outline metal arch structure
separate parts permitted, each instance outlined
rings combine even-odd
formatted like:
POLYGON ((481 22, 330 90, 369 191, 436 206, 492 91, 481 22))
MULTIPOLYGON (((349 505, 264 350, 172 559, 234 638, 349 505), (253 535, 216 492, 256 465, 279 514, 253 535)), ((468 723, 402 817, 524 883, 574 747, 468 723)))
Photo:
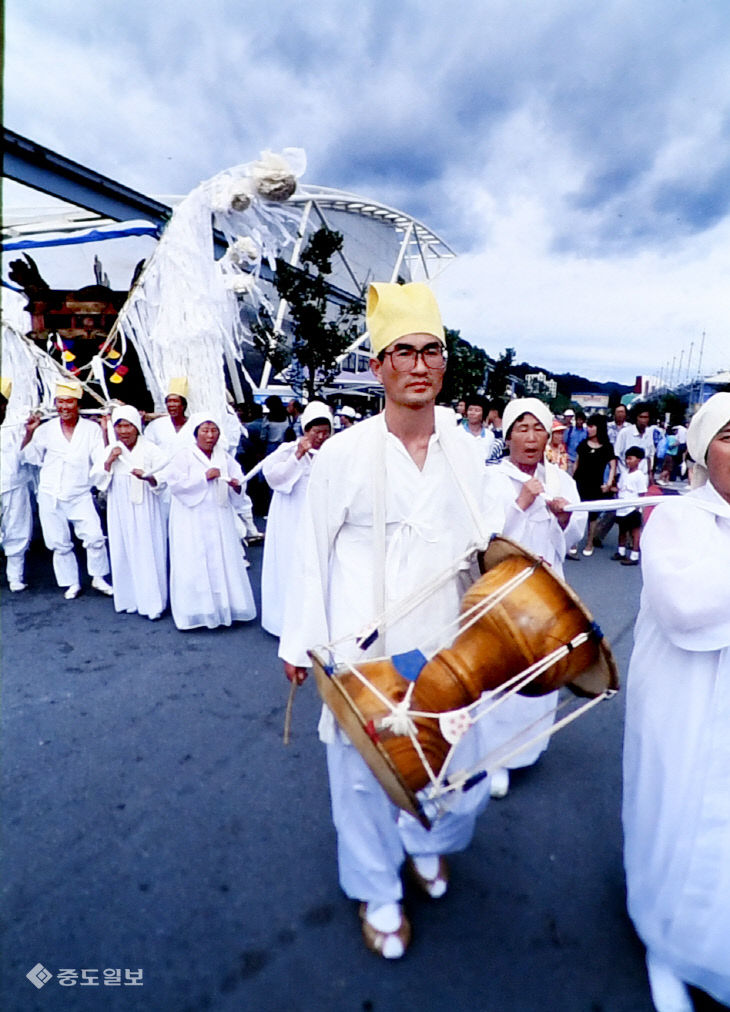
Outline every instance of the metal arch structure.
POLYGON ((323 225, 331 226, 325 213, 329 210, 371 218, 389 225, 401 238, 399 252, 389 280, 396 281, 402 265, 406 265, 412 278, 421 273, 425 280, 431 280, 437 276, 448 262, 456 257, 456 253, 443 240, 424 224, 401 211, 375 201, 342 191, 320 186, 304 186, 290 199, 290 203, 297 203, 312 207, 323 225))
MULTIPOLYGON (((341 190, 312 184, 300 186, 287 204, 301 206, 298 236, 289 256, 290 266, 297 266, 306 235, 320 227, 342 232, 345 242, 339 256, 338 288, 350 291, 353 299, 359 299, 371 280, 383 280, 395 282, 400 278, 407 281, 420 280, 427 282, 434 280, 457 255, 449 245, 426 225, 402 211, 376 201, 341 190), (378 276, 373 276, 371 263, 364 269, 356 263, 351 251, 352 230, 348 226, 350 219, 353 224, 359 219, 368 221, 391 235, 389 262, 381 264, 378 276)), ((339 358, 342 364, 354 357, 358 361, 357 351, 370 353, 369 336, 365 330, 339 358)), ((274 390, 277 384, 269 362, 265 364, 260 383, 261 388, 274 390)), ((355 377, 348 381, 341 375, 340 386, 353 392, 368 388, 372 385, 355 377)), ((275 315, 275 328, 281 329, 285 320, 287 308, 285 300, 279 299, 275 315)))

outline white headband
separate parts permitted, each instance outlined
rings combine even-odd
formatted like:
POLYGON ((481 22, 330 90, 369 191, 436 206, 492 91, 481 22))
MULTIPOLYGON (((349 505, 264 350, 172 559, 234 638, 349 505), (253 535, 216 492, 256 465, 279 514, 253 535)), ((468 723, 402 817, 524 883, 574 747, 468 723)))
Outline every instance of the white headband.
POLYGON ((696 413, 691 420, 687 433, 687 448, 696 465, 694 471, 692 483, 694 487, 707 481, 706 458, 710 443, 721 429, 730 422, 730 392, 721 392, 712 396, 696 413))

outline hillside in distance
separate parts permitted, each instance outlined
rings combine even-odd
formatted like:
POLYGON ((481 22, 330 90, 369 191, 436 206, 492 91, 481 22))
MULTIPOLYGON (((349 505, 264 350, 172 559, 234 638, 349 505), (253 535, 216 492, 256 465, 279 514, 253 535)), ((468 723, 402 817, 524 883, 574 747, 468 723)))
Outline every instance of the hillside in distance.
POLYGON ((522 379, 529 373, 542 372, 550 379, 557 381, 558 393, 569 397, 576 393, 588 393, 607 394, 611 401, 618 401, 623 395, 633 391, 633 386, 621 384, 616 382, 598 382, 573 373, 556 374, 544 367, 536 366, 524 362, 511 366, 511 372, 522 379))

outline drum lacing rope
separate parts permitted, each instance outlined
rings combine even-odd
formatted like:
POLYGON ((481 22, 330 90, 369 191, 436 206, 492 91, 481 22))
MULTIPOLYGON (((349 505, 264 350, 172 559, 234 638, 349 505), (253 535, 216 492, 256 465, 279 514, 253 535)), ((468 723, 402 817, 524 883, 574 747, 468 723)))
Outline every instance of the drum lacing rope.
MULTIPOLYGON (((594 635, 591 631, 578 634, 566 644, 562 645, 511 678, 507 680, 494 690, 488 690, 478 699, 464 707, 471 717, 473 709, 479 711, 471 720, 476 723, 485 717, 559 661, 569 654, 572 650, 588 641, 594 635)), ((457 741, 449 750, 439 773, 439 781, 445 780, 450 762, 453 757, 457 741)))
MULTIPOLYGON (((468 774, 458 779, 455 787, 445 784, 448 768, 458 743, 452 744, 438 774, 434 772, 424 753, 417 735, 414 719, 419 718, 438 720, 444 713, 438 712, 408 710, 416 682, 410 684, 402 701, 394 704, 349 661, 345 660, 343 664, 378 700, 389 713, 379 721, 380 729, 390 730, 394 735, 408 737, 421 762, 433 789, 446 793, 463 787, 463 782, 482 768, 477 766, 468 774)), ((577 647, 588 641, 594 634, 590 632, 577 634, 569 643, 558 648, 506 681, 496 689, 487 693, 464 708, 471 715, 472 710, 480 708, 472 723, 477 722, 577 647), (485 705, 485 696, 491 696, 490 702, 485 705)), ((527 745, 517 750, 522 751, 527 745)))
POLYGON ((343 643, 354 641, 358 643, 367 642, 375 631, 379 637, 381 625, 393 624, 427 600, 431 595, 445 586, 453 579, 461 564, 473 557, 478 550, 477 546, 472 546, 453 561, 448 567, 426 584, 414 595, 394 603, 383 611, 358 634, 350 633, 328 644, 327 649, 331 649, 343 643))
POLYGON ((381 727, 386 730, 390 730, 395 736, 413 736, 416 732, 409 708, 411 699, 416 682, 411 682, 404 697, 401 702, 392 706, 390 714, 383 718, 380 723, 381 727))
POLYGON ((519 573, 508 581, 499 589, 479 600, 469 608, 462 612, 453 620, 445 626, 445 640, 441 645, 430 652, 428 660, 432 659, 439 651, 448 645, 453 636, 449 637, 450 629, 454 628, 455 634, 465 632, 474 625, 513 591, 533 575, 541 565, 536 563, 529 568, 519 573))
MULTIPOLYGON (((616 690, 606 690, 600 694, 579 706, 560 720, 555 722, 547 729, 541 732, 508 753, 499 752, 498 766, 504 766, 508 761, 544 739, 550 737, 571 723, 599 703, 615 695, 616 690)), ((440 789, 440 794, 428 800, 435 800, 439 797, 458 791, 467 790, 481 779, 480 773, 488 773, 490 764, 485 761, 469 770, 458 775, 448 784, 443 785, 440 789)), ((514 740, 544 721, 550 715, 546 714, 524 729, 510 740, 514 740)), ((560 703, 558 708, 562 709, 569 703, 567 699, 560 703)))
POLYGON ((391 730, 394 735, 409 737, 410 741, 418 755, 432 785, 438 788, 438 779, 426 757, 418 738, 413 717, 438 718, 439 714, 419 711, 409 711, 408 707, 415 683, 410 684, 404 698, 400 703, 394 704, 349 661, 345 660, 343 664, 379 701, 389 713, 380 720, 380 728, 391 730), (396 730, 396 726, 406 728, 405 732, 396 730))

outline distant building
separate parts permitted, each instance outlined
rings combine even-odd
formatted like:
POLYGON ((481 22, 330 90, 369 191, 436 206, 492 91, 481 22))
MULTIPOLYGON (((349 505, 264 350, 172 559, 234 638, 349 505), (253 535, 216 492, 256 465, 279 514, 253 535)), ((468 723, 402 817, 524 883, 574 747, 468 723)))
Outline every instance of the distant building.
POLYGON ((548 395, 551 399, 557 396, 557 381, 548 377, 543 371, 533 373, 526 373, 524 383, 527 394, 541 395, 539 394, 548 395))
POLYGON ((600 393, 575 393, 570 396, 572 401, 579 404, 582 409, 587 413, 595 411, 607 410, 609 402, 609 395, 600 393))

